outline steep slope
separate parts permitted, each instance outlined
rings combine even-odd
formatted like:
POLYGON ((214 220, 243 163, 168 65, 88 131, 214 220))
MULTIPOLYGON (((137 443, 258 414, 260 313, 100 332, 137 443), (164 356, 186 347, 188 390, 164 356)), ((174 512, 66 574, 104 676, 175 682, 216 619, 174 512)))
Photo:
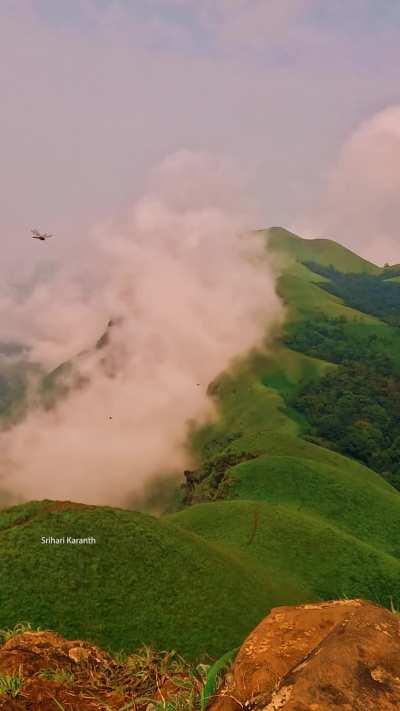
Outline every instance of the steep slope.
POLYGON ((380 275, 382 271, 339 245, 325 240, 304 240, 283 230, 273 229, 267 236, 269 249, 280 254, 283 268, 278 287, 287 307, 287 317, 283 332, 267 352, 255 354, 229 373, 221 376, 209 387, 220 414, 219 421, 192 433, 192 445, 199 462, 188 497, 194 506, 173 515, 172 520, 231 550, 240 550, 260 563, 274 566, 278 574, 290 571, 311 588, 315 597, 327 598, 346 595, 363 595, 387 605, 398 596, 400 564, 400 495, 377 473, 359 462, 307 439, 311 427, 306 419, 289 405, 295 392, 305 383, 318 380, 326 373, 335 371, 340 347, 332 356, 332 360, 315 358, 287 347, 284 343, 302 328, 320 319, 340 319, 340 328, 346 332, 346 343, 368 344, 400 363, 400 331, 372 315, 357 311, 323 288, 326 278, 309 269, 303 262, 308 260, 342 270, 380 275))

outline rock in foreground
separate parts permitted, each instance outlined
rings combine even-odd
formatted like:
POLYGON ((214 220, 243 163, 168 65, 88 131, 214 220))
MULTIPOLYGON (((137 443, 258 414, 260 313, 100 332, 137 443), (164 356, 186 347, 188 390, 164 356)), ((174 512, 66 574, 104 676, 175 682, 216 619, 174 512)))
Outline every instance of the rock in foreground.
POLYGON ((227 675, 223 686, 209 707, 209 711, 236 711, 243 708, 264 711, 376 711, 400 710, 400 617, 376 605, 360 600, 346 600, 334 602, 275 608, 255 629, 244 642, 236 658, 232 671, 227 675))
POLYGON ((128 710, 144 711, 148 708, 162 708, 169 702, 171 709, 179 704, 181 695, 196 701, 200 698, 200 681, 195 675, 194 670, 173 652, 158 653, 145 646, 124 659, 117 660, 95 646, 80 640, 69 641, 57 634, 47 631, 26 631, 12 635, 0 648, 0 710, 11 711, 94 711, 128 710))

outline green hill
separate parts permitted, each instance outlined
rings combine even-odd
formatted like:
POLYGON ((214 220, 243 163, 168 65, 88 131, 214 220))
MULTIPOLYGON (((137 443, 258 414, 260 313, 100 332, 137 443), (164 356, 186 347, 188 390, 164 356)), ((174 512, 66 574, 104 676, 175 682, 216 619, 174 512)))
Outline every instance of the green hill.
POLYGON ((330 518, 295 501, 285 502, 285 497, 278 504, 264 492, 259 502, 245 500, 216 502, 208 504, 200 504, 171 517, 186 529, 197 533, 226 551, 241 551, 243 556, 273 570, 276 578, 282 581, 282 587, 289 573, 296 580, 299 588, 301 584, 311 591, 311 600, 352 597, 356 594, 367 599, 380 600, 387 605, 396 600, 400 586, 400 560, 377 546, 367 543, 357 536, 345 532, 343 527, 334 524, 330 518))
MULTIPOLYGON (((227 647, 234 648, 271 606, 283 598, 280 587, 265 566, 260 566, 232 551, 224 551, 191 532, 144 514, 105 507, 92 507, 64 502, 42 501, 18 506, 0 512, 0 628, 9 628, 22 619, 42 628, 54 628, 68 637, 89 639, 113 651, 132 650, 143 644, 151 644, 160 649, 173 649, 192 657, 207 653, 218 657, 227 647), (95 537, 97 543, 90 545, 45 545, 40 541, 51 538, 95 537)), ((307 595, 288 574, 286 578, 287 588, 285 599, 289 602, 307 595)))
MULTIPOLYGON (((277 288, 286 306, 286 321, 272 342, 243 358, 209 385, 208 393, 216 405, 217 419, 202 426, 192 426, 187 440, 195 461, 174 510, 157 519, 145 514, 114 509, 39 501, 0 512, 0 626, 8 628, 23 618, 67 635, 87 638, 113 651, 150 643, 195 657, 208 653, 214 657, 236 646, 273 605, 349 596, 370 598, 385 605, 400 604, 400 468, 400 431, 398 436, 400 389, 400 329, 396 319, 400 308, 394 270, 381 269, 331 240, 306 240, 278 227, 265 232, 266 245, 280 271, 277 288), (94 546, 42 546, 40 536, 91 536, 98 540, 94 546), (372 445, 378 456, 365 458, 372 445), (357 371, 363 387, 355 389, 357 371)), ((43 384, 57 397, 53 375, 43 384)), ((103 337, 96 347, 108 346, 103 337)))
POLYGON ((220 376, 210 388, 220 414, 219 421, 192 432, 192 446, 198 457, 198 465, 187 498, 194 506, 173 515, 173 520, 215 542, 229 544, 230 549, 241 549, 250 535, 252 516, 259 512, 257 531, 248 552, 261 563, 279 565, 281 571, 289 570, 313 590, 314 596, 363 595, 387 604, 399 594, 399 532, 400 496, 380 474, 335 450, 334 443, 318 441, 307 418, 292 406, 296 393, 308 383, 324 382, 324 375, 335 374, 339 363, 356 362, 380 363, 380 359, 391 358, 390 377, 394 383, 395 369, 400 361, 400 331, 373 315, 356 310, 325 288, 328 278, 310 269, 305 263, 311 261, 347 274, 365 274, 370 278, 382 279, 382 271, 341 246, 326 240, 304 240, 284 230, 272 229, 268 235, 268 248, 281 254, 284 266, 277 286, 287 306, 287 317, 282 334, 266 352, 255 354, 229 373, 220 376))
POLYGON ((268 237, 268 247, 270 251, 282 255, 286 261, 290 258, 303 262, 313 260, 324 266, 332 265, 344 273, 365 273, 376 274, 382 272, 380 268, 359 256, 347 248, 330 239, 305 239, 280 227, 273 227, 268 230, 259 230, 268 237))

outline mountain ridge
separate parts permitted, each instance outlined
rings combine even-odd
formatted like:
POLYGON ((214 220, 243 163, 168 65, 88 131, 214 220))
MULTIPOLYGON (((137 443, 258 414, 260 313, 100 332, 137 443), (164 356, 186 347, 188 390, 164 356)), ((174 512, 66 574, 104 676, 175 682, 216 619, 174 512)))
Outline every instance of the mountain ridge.
MULTIPOLYGON (((264 231, 266 246, 281 269, 276 288, 285 303, 286 319, 282 329, 266 347, 254 350, 209 384, 208 393, 217 410, 216 420, 190 429, 188 441, 195 463, 190 489, 177 483, 175 501, 162 517, 107 507, 81 506, 68 502, 32 502, 0 512, 0 601, 0 626, 10 627, 24 617, 34 624, 53 628, 63 634, 84 637, 110 650, 132 650, 143 641, 164 648, 174 648, 193 659, 205 654, 216 656, 237 645, 272 606, 343 597, 366 597, 390 608, 400 590, 400 551, 399 547, 400 493, 380 473, 339 451, 313 433, 309 420, 293 404, 294 395, 307 383, 323 383, 325 375, 337 373, 341 362, 329 361, 329 340, 319 324, 327 324, 335 335, 331 345, 340 361, 355 343, 360 354, 364 343, 367 360, 372 347, 400 363, 400 330, 369 313, 358 311, 324 288, 328 278, 310 270, 305 260, 331 267, 381 279, 384 271, 331 240, 306 240, 278 227, 264 231), (50 548, 40 543, 41 536, 97 535, 102 544, 86 548, 50 548), (317 356, 308 353, 311 322, 320 338, 312 344, 317 356), (55 605, 54 590, 63 598, 55 605), (79 593, 82 579, 88 588, 79 593)), ((97 342, 107 349, 107 337, 97 342)))

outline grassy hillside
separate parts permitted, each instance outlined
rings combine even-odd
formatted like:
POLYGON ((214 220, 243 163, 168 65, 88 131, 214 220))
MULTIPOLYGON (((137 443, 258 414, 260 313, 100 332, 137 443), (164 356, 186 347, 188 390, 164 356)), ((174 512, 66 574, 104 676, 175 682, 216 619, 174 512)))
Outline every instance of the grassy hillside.
MULTIPOLYGON (((314 596, 331 597, 346 595, 366 596, 387 604, 399 594, 399 573, 400 495, 377 473, 357 461, 309 440, 310 424, 290 403, 298 389, 308 382, 318 382, 326 373, 335 373, 341 356, 346 359, 351 343, 357 359, 363 353, 367 360, 372 351, 378 360, 382 350, 400 364, 400 331, 374 316, 349 307, 344 301, 324 288, 327 278, 309 269, 303 262, 308 260, 349 273, 366 273, 380 277, 382 271, 341 246, 326 240, 304 240, 283 230, 273 229, 268 236, 268 248, 281 256, 283 269, 277 286, 288 310, 283 333, 266 352, 255 354, 228 374, 222 375, 210 388, 220 413, 219 422, 192 432, 192 446, 198 457, 197 482, 189 493, 193 507, 172 515, 175 522, 233 550, 243 550, 260 563, 276 566, 277 574, 289 571, 311 588, 314 596), (287 347, 283 342, 316 322, 324 323, 327 319, 339 320, 340 332, 329 361, 329 346, 322 359, 287 347), (244 461, 230 467, 235 455, 244 461), (254 540, 245 548, 254 525, 254 540), (224 460, 227 465, 221 477, 224 460)), ((324 352, 320 343, 315 352, 324 352)))
POLYGON ((198 505, 170 517, 186 529, 202 535, 225 551, 241 551, 242 555, 274 570, 276 578, 283 582, 289 574, 311 591, 311 599, 327 599, 358 596, 379 601, 386 605, 396 601, 400 587, 400 561, 395 557, 349 533, 316 510, 312 511, 297 501, 285 502, 285 495, 281 502, 276 503, 277 496, 269 498, 263 491, 260 501, 224 501, 198 505))
POLYGON ((304 262, 313 260, 324 266, 334 265, 340 271, 347 273, 380 273, 382 269, 362 258, 350 250, 334 241, 327 239, 305 239, 280 227, 273 227, 268 230, 260 231, 265 233, 268 238, 269 246, 270 251, 282 255, 285 261, 291 258, 299 262, 304 262))
MULTIPOLYGON (((266 612, 281 599, 283 593, 269 569, 233 551, 223 550, 199 536, 168 521, 160 521, 144 514, 109 508, 43 501, 25 504, 0 512, 0 628, 9 628, 22 619, 44 628, 54 628, 66 636, 86 638, 114 651, 134 649, 143 644, 151 644, 160 649, 176 649, 192 658, 207 653, 217 657, 228 648, 235 647, 266 612), (42 536, 56 538, 93 536, 97 542, 92 545, 45 545, 41 543, 42 536)), ((306 591, 287 574, 285 599, 289 602, 306 596, 306 591)))

